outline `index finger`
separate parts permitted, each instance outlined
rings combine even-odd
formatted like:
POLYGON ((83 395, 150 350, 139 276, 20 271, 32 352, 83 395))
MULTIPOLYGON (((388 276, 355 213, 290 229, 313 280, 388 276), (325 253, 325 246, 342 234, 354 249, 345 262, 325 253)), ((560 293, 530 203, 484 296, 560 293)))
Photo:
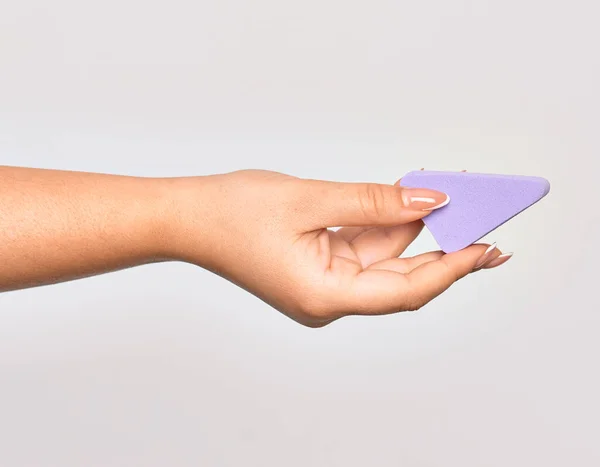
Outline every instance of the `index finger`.
POLYGON ((438 259, 424 263, 406 274, 391 270, 369 269, 363 271, 355 277, 351 298, 353 302, 352 308, 356 310, 355 314, 384 314, 402 311, 417 310, 445 291, 454 283, 473 271, 478 261, 490 246, 486 244, 476 244, 454 253, 445 254, 438 259))

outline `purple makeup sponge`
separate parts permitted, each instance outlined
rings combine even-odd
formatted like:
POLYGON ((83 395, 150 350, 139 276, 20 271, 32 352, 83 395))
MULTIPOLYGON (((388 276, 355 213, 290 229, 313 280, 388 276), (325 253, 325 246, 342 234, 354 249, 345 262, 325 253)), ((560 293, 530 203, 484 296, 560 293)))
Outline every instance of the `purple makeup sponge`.
POLYGON ((449 204, 429 214, 423 220, 442 250, 447 253, 453 252, 467 247, 541 199, 550 191, 550 184, 546 179, 539 177, 469 173, 463 172, 413 171, 404 176, 400 182, 400 186, 433 189, 449 194, 450 200, 449 204))

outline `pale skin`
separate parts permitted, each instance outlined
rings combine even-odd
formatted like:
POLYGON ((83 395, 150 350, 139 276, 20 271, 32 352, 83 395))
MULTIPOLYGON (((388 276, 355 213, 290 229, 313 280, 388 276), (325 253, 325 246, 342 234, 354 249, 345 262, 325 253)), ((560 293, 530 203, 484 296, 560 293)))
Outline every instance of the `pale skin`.
POLYGON ((342 183, 302 179, 274 172, 251 170, 208 176, 172 178, 145 178, 0 166, 0 292, 62 282, 154 262, 185 261, 209 270, 235 283, 301 324, 312 327, 321 327, 347 315, 377 315, 419 309, 460 279, 477 270, 498 267, 510 258, 492 245, 476 244, 455 253, 433 251, 409 258, 399 257, 422 230, 424 217, 447 202, 445 194, 428 190, 402 188, 396 184, 342 183))

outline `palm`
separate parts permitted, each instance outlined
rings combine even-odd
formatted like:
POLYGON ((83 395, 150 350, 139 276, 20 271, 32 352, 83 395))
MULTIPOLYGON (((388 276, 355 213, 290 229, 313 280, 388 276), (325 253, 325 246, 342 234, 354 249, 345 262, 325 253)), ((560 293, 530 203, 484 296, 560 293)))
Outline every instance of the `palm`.
POLYGON ((352 261, 363 269, 381 261, 398 257, 421 232, 423 225, 421 221, 417 221, 405 225, 393 227, 359 228, 354 227, 343 228, 337 231, 328 231, 332 255, 352 261))
POLYGON ((436 260, 444 255, 441 251, 430 252, 410 258, 398 258, 419 234, 424 226, 421 220, 402 225, 391 227, 346 227, 335 231, 323 229, 305 234, 308 257, 313 272, 324 285, 340 299, 339 308, 344 310, 344 314, 348 314, 348 307, 355 307, 355 313, 366 312, 360 306, 376 306, 384 312, 398 311, 387 307, 383 301, 394 298, 396 294, 409 287, 406 274, 425 263, 436 260), (397 293, 390 294, 391 290, 397 293))
MULTIPOLYGON (((323 257, 329 261, 328 269, 335 270, 340 268, 349 269, 355 274, 371 270, 385 269, 386 265, 390 270, 398 271, 399 268, 406 271, 410 270, 409 263, 414 263, 413 259, 409 258, 403 259, 397 259, 419 234, 424 226, 421 220, 394 227, 350 227, 342 228, 336 231, 324 230, 320 231, 319 236, 322 245, 327 247, 321 249, 323 257)), ((438 257, 438 251, 434 256, 438 257)))

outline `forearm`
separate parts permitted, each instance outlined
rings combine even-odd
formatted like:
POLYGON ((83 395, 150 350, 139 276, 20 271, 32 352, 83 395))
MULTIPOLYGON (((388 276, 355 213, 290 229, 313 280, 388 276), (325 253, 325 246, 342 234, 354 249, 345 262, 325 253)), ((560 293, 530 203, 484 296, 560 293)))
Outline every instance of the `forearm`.
POLYGON ((0 291, 10 290, 58 282, 168 259, 168 254, 165 247, 168 240, 168 181, 164 180, 85 173, 9 167, 0 167, 0 291))

